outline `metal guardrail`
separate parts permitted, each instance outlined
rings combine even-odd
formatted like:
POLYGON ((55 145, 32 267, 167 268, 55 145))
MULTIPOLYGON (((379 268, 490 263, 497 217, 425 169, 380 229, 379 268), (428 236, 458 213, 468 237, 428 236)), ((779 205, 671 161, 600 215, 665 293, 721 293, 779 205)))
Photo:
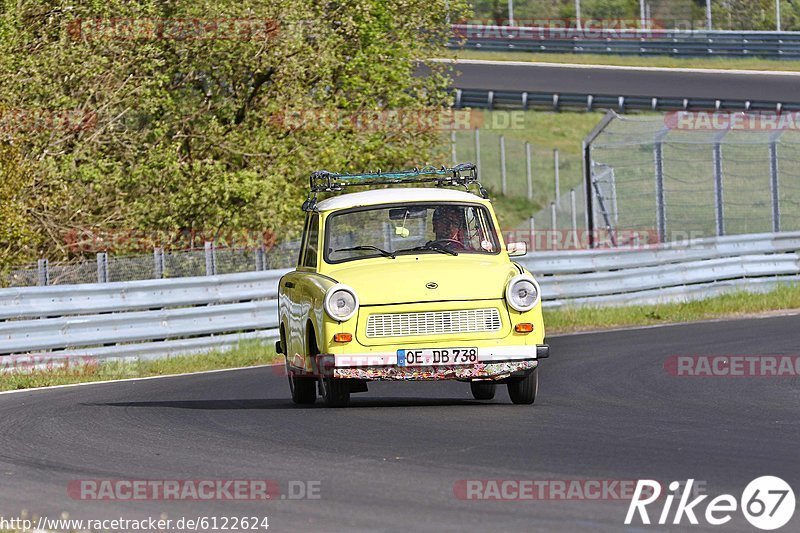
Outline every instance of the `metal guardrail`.
POLYGON ((552 53, 610 54, 653 56, 664 55, 678 57, 762 57, 780 59, 800 59, 800 32, 722 31, 637 30, 633 29, 614 31, 588 30, 502 26, 453 25, 454 35, 450 43, 450 47, 492 51, 510 51, 552 53))
POLYGON ((176 278, 167 280, 147 280, 131 282, 121 282, 40 287, 11 288, 0 290, 0 320, 68 315, 80 315, 161 308, 229 303, 259 299, 277 299, 277 281, 289 269, 203 277, 176 278))
POLYGON ((693 111, 704 110, 727 111, 767 111, 780 113, 782 111, 800 111, 800 103, 786 103, 774 101, 728 100, 693 98, 654 97, 637 95, 618 95, 579 93, 565 93, 522 91, 500 91, 464 88, 455 90, 454 108, 516 109, 549 108, 557 111, 563 108, 582 109, 589 111, 600 109, 613 109, 622 112, 629 110, 672 111, 688 110, 693 111))
POLYGON ((536 275, 541 287, 545 307, 555 308, 567 305, 624 305, 661 303, 698 298, 734 290, 766 290, 777 284, 800 281, 800 231, 776 234, 753 234, 693 240, 686 243, 668 243, 657 248, 576 250, 530 254, 519 261, 536 275))
POLYGON ((158 357, 230 347, 245 339, 277 339, 277 286, 279 278, 288 270, 267 271, 202 277, 58 286, 0 289, 0 359, 4 355, 48 352, 48 357, 54 360, 65 356, 112 357, 158 357))
MULTIPOLYGON (((45 355, 52 360, 72 356, 104 358, 151 358, 229 348, 246 339, 271 340, 277 338, 277 281, 286 270, 203 277, 65 286, 0 289, 0 364, 11 354, 25 354, 35 362, 37 356, 45 355)), ((695 240, 684 244, 670 243, 654 248, 632 249, 601 249, 530 253, 519 260, 537 276, 542 289, 544 306, 551 309, 563 306, 648 304, 705 297, 735 290, 763 291, 781 283, 800 281, 800 232, 788 233, 744 235, 695 240)))

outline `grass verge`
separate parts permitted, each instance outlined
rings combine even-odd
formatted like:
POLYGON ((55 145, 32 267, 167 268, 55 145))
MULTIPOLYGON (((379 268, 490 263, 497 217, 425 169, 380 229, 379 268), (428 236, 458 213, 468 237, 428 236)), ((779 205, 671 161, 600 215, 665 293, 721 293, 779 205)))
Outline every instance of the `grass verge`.
POLYGON ((638 326, 690 322, 710 319, 743 317, 773 311, 800 310, 800 285, 794 284, 780 287, 765 293, 737 292, 701 300, 687 302, 656 305, 600 308, 586 307, 545 311, 544 318, 547 333, 552 334, 605 329, 628 326, 638 326))
POLYGON ((562 63, 623 66, 647 67, 708 69, 739 70, 781 71, 800 71, 800 61, 792 60, 775 60, 756 58, 679 58, 664 56, 640 56, 606 55, 555 53, 541 53, 459 50, 456 54, 457 59, 469 59, 503 61, 521 61, 551 63, 562 63))
MULTIPOLYGON (((678 323, 712 319, 750 316, 771 311, 800 310, 800 284, 780 287, 767 293, 751 293, 739 292, 692 302, 645 306, 593 308, 589 307, 569 309, 547 310, 544 318, 548 334, 559 334, 621 327, 678 323)), ((131 362, 119 362, 111 361, 31 370, 4 374, 0 379, 0 390, 12 390, 78 383, 175 374, 251 366, 274 363, 283 360, 270 346, 256 342, 245 342, 233 350, 192 356, 180 356, 162 360, 131 362)))
POLYGON ((92 362, 80 361, 70 364, 55 364, 49 368, 39 368, 27 369, 21 366, 19 370, 3 374, 0 378, 0 391, 12 390, 87 382, 113 380, 166 375, 269 364, 281 361, 282 357, 277 355, 272 346, 254 341, 248 341, 229 351, 217 351, 199 355, 178 356, 165 359, 145 361, 108 361, 92 362))

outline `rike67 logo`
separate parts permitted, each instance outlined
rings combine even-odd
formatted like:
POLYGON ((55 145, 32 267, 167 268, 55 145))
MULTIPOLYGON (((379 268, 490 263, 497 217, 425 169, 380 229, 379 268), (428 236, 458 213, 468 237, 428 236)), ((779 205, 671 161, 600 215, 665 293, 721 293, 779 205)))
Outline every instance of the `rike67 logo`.
MULTIPOLYGON (((793 490, 783 479, 772 476, 762 476, 751 481, 745 488, 739 501, 731 494, 722 494, 705 503, 705 511, 701 512, 704 501, 709 495, 700 495, 690 500, 694 479, 689 479, 685 484, 677 481, 671 482, 656 523, 662 525, 668 524, 679 525, 685 517, 690 524, 699 525, 698 516, 705 519, 706 524, 721 525, 728 523, 739 508, 751 525, 762 530, 776 530, 790 521, 794 513, 796 502, 793 490), (673 514, 672 506, 677 497, 678 501, 673 514), (678 493, 682 486, 682 492, 678 493)), ((659 482, 652 480, 638 480, 624 523, 628 525, 632 524, 637 513, 642 524, 651 524, 651 520, 647 507, 662 497, 662 487, 659 482)))

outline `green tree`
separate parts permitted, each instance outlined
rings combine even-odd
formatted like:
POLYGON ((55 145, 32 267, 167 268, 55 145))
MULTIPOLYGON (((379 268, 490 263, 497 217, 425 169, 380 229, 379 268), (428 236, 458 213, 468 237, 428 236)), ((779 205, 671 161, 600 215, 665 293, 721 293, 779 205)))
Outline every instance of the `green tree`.
POLYGON ((431 76, 414 76, 419 62, 441 54, 448 35, 447 17, 465 17, 465 4, 456 0, 419 1, 343 0, 339 2, 227 0, 180 2, 163 0, 70 2, 53 0, 1 1, 0 19, 0 109, 11 109, 19 115, 55 113, 57 119, 13 129, 11 139, 36 186, 29 198, 35 214, 24 222, 25 230, 42 237, 40 253, 70 253, 60 236, 71 230, 88 228, 175 231, 182 230, 256 229, 284 233, 297 227, 309 172, 316 169, 359 170, 432 163, 440 133, 420 123, 401 128, 361 129, 346 122, 342 127, 287 128, 282 118, 292 111, 321 110, 338 115, 388 109, 418 110, 447 107, 450 100, 448 70, 440 63, 430 63, 431 76), (119 27, 136 21, 139 33, 124 34, 119 27), (255 23, 259 20, 277 20, 277 31, 255 23), (147 20, 155 29, 150 35, 141 31, 147 20), (77 115, 72 121, 63 119, 66 111, 77 115), (43 194, 59 201, 40 201, 43 194), (232 23, 237 34, 223 28, 232 23))

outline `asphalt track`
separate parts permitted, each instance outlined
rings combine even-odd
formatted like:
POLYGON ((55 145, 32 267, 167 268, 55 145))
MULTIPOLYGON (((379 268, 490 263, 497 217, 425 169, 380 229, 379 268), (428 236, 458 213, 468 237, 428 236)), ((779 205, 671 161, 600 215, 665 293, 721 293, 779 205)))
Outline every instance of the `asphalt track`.
MULTIPOLYGON (((731 493, 738 497, 750 479, 775 474, 800 489, 800 384, 797 378, 685 378, 669 376, 663 364, 670 355, 797 354, 800 315, 555 337, 550 340, 554 355, 543 364, 539 398, 534 406, 512 406, 504 389, 492 402, 471 401, 466 383, 387 383, 372 385, 369 394, 354 396, 352 409, 300 408, 291 405, 284 377, 272 367, 0 395, 2 430, 0 437, 0 517, 67 514, 72 518, 216 516, 269 515, 270 531, 621 531, 628 502, 614 501, 480 501, 456 499, 453 484, 464 479, 515 479, 704 480, 707 494, 731 493), (79 501, 66 495, 69 480, 89 479, 274 479, 285 489, 290 480, 320 480, 320 499, 249 502, 79 501)), ((754 531, 739 512, 728 525, 715 527, 694 526, 693 531, 754 531)), ((799 511, 782 531, 800 530, 799 511)), ((666 530, 638 525, 636 531, 666 530)))
POLYGON ((690 98, 752 101, 800 102, 800 73, 781 73, 687 69, 669 69, 548 64, 517 62, 459 60, 454 66, 454 87, 464 89, 472 89, 615 95, 669 98, 690 98))

